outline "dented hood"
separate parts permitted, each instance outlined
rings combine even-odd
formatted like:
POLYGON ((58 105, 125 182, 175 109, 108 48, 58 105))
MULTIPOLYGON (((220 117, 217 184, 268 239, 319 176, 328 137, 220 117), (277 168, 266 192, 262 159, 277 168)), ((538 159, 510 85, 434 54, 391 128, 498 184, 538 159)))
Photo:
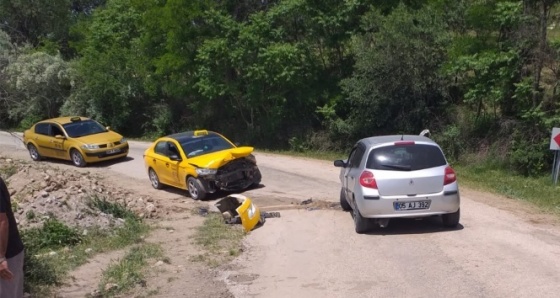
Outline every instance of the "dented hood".
POLYGON ((205 168, 217 169, 233 160, 244 157, 249 156, 253 152, 254 148, 245 146, 246 147, 239 147, 235 148, 206 154, 191 158, 188 159, 187 162, 198 167, 205 168))

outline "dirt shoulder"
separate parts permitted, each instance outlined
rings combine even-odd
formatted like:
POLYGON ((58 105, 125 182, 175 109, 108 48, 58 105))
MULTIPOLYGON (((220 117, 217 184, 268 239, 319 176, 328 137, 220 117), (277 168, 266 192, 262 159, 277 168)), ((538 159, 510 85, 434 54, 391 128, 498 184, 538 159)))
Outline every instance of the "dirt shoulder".
MULTIPOLYGON (((193 257, 201 253, 201 248, 194 244, 192 238, 196 228, 202 224, 204 218, 194 213, 197 208, 209 204, 195 202, 180 191, 171 190, 157 191, 152 188, 148 181, 143 181, 106 170, 100 167, 84 168, 76 168, 63 162, 52 161, 40 162, 30 162, 25 151, 10 151, 0 147, 0 173, 11 176, 7 179, 17 210, 16 215, 20 229, 24 229, 40 225, 47 218, 55 217, 70 226, 75 226, 86 232, 89 227, 96 226, 107 228, 118 226, 122 220, 93 210, 87 206, 86 199, 95 196, 123 204, 140 216, 154 228, 145 241, 161 245, 166 262, 153 260, 147 272, 145 282, 134 289, 128 295, 136 297, 146 297, 146 292, 151 297, 232 297, 225 283, 217 278, 218 271, 211 269, 203 263, 193 261, 193 257)), ((63 285, 55 291, 58 297, 85 297, 95 292, 101 279, 102 272, 111 265, 119 261, 125 253, 126 249, 92 256, 87 263, 72 271, 63 285)))

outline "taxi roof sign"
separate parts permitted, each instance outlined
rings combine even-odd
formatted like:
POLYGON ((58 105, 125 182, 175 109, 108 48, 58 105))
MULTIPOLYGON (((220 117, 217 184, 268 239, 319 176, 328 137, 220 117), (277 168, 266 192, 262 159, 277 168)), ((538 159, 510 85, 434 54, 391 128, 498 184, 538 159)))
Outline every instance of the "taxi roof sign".
POLYGON ((194 136, 197 136, 208 135, 208 131, 206 130, 197 130, 195 131, 194 132, 194 136))
POLYGON ((78 117, 73 117, 69 119, 73 122, 81 121, 81 117, 77 116, 78 117))

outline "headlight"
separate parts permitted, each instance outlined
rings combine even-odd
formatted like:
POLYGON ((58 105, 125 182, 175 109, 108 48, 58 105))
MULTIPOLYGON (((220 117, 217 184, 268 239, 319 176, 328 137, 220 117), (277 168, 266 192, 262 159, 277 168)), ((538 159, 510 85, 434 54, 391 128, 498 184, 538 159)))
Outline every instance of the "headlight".
POLYGON ((120 141, 121 145, 122 144, 127 142, 127 139, 126 138, 122 138, 120 141))
POLYGON ((196 170, 197 174, 202 176, 209 175, 215 175, 217 173, 217 169, 201 168, 197 168, 196 170))
POLYGON ((93 144, 85 144, 87 145, 83 145, 82 148, 84 149, 88 149, 90 150, 95 149, 99 149, 99 145, 93 144))
POLYGON ((248 209, 248 214, 249 218, 253 218, 255 214, 256 210, 255 206, 251 203, 250 207, 248 209))

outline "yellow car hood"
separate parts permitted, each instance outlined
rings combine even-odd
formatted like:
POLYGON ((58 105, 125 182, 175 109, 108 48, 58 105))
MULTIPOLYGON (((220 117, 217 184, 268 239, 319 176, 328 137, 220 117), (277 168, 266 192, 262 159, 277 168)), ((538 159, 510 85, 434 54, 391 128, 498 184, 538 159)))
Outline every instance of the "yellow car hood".
POLYGON ((74 139, 85 144, 100 144, 111 143, 116 142, 122 140, 123 136, 113 131, 109 131, 107 132, 99 133, 76 138, 74 139))
POLYGON ((194 157, 187 160, 188 163, 195 165, 202 168, 206 168, 217 169, 231 161, 240 158, 245 157, 249 155, 253 152, 254 148, 252 147, 239 147, 231 149, 224 150, 194 157))

